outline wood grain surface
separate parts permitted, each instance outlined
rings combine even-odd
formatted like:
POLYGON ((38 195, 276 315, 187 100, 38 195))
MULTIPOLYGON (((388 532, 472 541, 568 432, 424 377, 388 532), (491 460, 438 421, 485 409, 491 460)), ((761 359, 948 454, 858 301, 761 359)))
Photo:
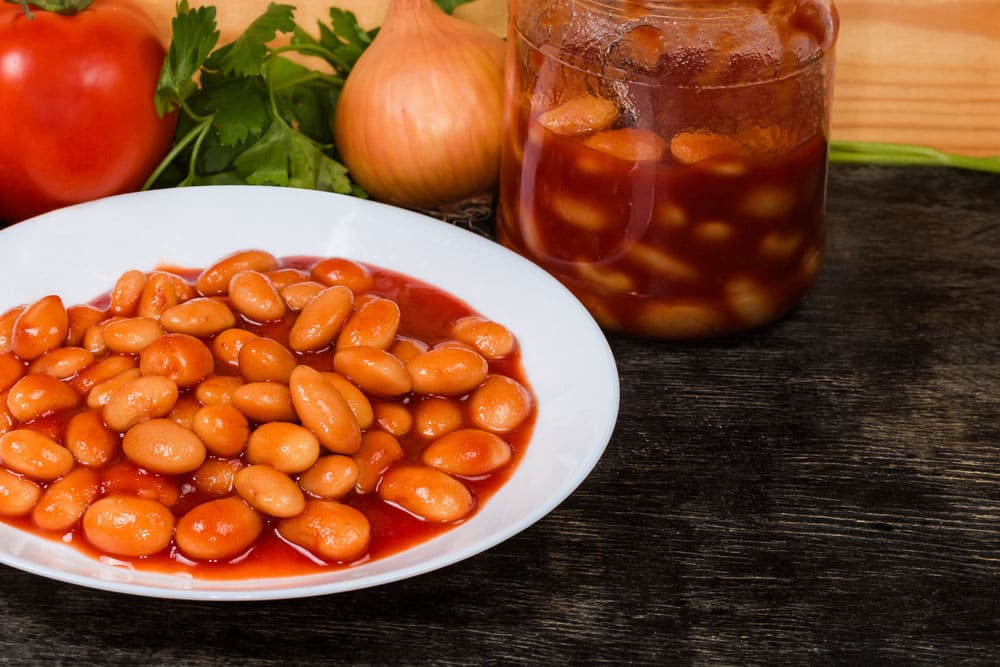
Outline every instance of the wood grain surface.
POLYGON ((88 590, 0 566, 0 665, 238 665, 242 666, 446 664, 853 665, 995 665, 1000 656, 1000 177, 982 173, 836 166, 830 176, 827 263, 803 305, 775 325, 741 337, 701 343, 674 344, 610 337, 621 377, 622 400, 618 424, 604 457, 576 492, 536 525, 486 553, 430 574, 376 588, 339 595, 265 603, 214 604, 143 599, 88 590))
POLYGON ((831 134, 834 139, 918 144, 970 155, 1000 155, 1000 0, 837 0, 841 18, 831 134))

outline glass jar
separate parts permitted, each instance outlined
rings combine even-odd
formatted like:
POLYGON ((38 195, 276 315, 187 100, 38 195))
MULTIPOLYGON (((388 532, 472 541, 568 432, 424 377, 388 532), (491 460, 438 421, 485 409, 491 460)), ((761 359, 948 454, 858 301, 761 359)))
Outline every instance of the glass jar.
POLYGON ((829 117, 837 14, 830 0, 511 0, 504 139, 497 230, 502 242, 550 271, 578 296, 605 329, 646 337, 684 339, 717 336, 756 327, 778 319, 800 300, 815 278, 822 259, 829 117))

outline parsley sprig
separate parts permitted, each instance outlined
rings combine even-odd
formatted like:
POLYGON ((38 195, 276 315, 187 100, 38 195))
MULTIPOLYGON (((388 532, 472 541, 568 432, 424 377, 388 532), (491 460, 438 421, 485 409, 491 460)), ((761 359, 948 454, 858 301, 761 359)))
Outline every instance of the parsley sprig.
POLYGON ((330 121, 346 76, 378 31, 362 29, 352 12, 331 7, 327 25, 320 21, 316 38, 295 23, 293 5, 272 3, 234 42, 220 46, 215 6, 190 7, 187 0, 178 1, 172 25, 172 39, 161 74, 155 100, 159 113, 178 110, 178 127, 172 149, 149 178, 143 189, 208 184, 241 184, 291 186, 364 196, 364 192, 350 180, 346 167, 337 160, 330 121), (309 68, 286 57, 291 52, 320 58, 326 65, 322 70, 309 68), (287 44, 278 47, 271 44, 279 34, 291 35, 287 44))

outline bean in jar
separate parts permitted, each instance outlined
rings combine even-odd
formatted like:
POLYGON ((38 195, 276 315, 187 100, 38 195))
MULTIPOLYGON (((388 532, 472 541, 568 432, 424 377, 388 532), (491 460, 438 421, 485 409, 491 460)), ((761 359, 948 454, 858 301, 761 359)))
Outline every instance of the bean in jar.
POLYGON ((201 271, 165 268, 125 271, 106 294, 91 303, 68 307, 54 294, 0 314, 0 518, 13 525, 141 569, 177 572, 179 567, 203 578, 234 578, 301 574, 383 556, 417 544, 469 518, 507 479, 524 453, 534 420, 534 398, 522 371, 516 338, 502 323, 491 321, 452 296, 409 277, 342 258, 278 257, 257 249, 234 253, 201 271))
POLYGON ((502 150, 498 233, 503 243, 544 267, 577 295, 604 328, 635 335, 671 339, 705 338, 746 330, 778 319, 798 302, 817 276, 824 249, 823 225, 833 50, 839 20, 831 0, 699 0, 556 0, 520 0, 511 4, 504 146, 502 150))

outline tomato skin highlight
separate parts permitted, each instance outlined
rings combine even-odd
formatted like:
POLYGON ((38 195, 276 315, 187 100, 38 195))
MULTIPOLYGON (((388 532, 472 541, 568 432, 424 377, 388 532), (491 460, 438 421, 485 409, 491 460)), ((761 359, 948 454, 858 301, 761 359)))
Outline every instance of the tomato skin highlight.
POLYGON ((160 118, 155 111, 154 96, 165 53, 154 24, 142 11, 118 0, 100 0, 76 15, 64 16, 32 8, 33 21, 19 5, 0 3, 0 124, 3 128, 0 143, 0 222, 12 223, 63 206, 139 189, 170 148, 176 123, 176 113, 160 118))

